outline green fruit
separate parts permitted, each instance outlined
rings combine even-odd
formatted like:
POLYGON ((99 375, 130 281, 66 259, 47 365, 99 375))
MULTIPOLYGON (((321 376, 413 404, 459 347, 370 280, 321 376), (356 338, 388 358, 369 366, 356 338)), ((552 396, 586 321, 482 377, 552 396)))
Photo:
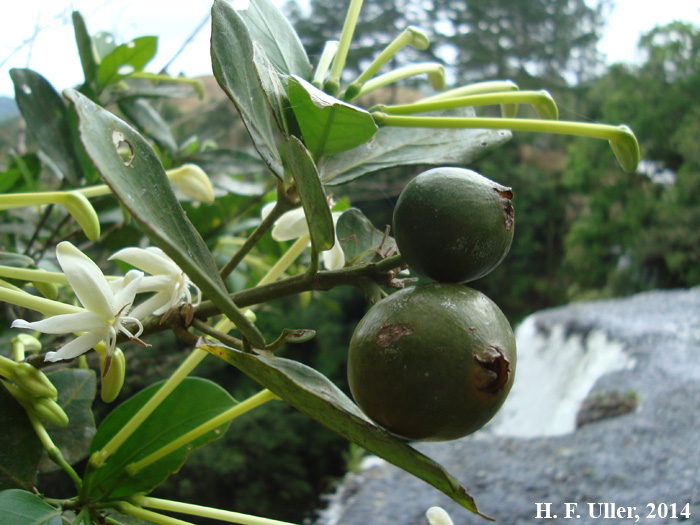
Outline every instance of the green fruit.
POLYGON ((456 439, 476 431, 492 418, 503 403, 512 385, 516 363, 516 348, 512 330, 505 316, 489 298, 479 292, 459 284, 428 283, 406 288, 375 304, 358 324, 350 343, 348 361, 348 375, 350 390, 357 404, 370 419, 391 432, 406 439, 438 441, 456 439))
POLYGON ((393 222, 395 239, 400 252, 409 267, 419 274, 436 281, 462 283, 482 277, 494 269, 506 255, 513 239, 514 217, 511 189, 496 183, 473 171, 460 168, 441 167, 423 172, 408 183, 399 197, 394 211, 393 222))

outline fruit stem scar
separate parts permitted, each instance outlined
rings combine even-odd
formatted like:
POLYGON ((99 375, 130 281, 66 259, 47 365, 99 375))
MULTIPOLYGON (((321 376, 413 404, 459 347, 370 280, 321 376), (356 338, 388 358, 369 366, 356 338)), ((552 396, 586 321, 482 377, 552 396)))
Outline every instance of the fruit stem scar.
POLYGON ((502 199, 501 203, 503 207, 505 222, 506 232, 513 228, 514 222, 514 208, 512 203, 513 193, 511 188, 500 186, 495 186, 493 189, 499 194, 502 199))
POLYGON ((411 323, 394 323, 385 325, 377 332, 376 341, 377 345, 383 348, 386 348, 396 341, 398 341, 401 337, 415 333, 415 329, 411 323))
POLYGON ((510 375, 510 363, 499 347, 491 346, 474 349, 472 356, 480 368, 477 378, 479 385, 476 387, 481 391, 491 395, 496 395, 505 387, 510 375))

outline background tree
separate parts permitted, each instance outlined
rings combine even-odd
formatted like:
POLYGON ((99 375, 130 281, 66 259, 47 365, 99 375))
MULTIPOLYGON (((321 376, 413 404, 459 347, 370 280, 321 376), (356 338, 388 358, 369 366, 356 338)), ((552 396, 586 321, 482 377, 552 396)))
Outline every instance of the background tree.
MULTIPOLYGON (((358 37, 353 42, 347 58, 345 73, 349 76, 359 74, 366 65, 409 24, 418 25, 426 20, 425 10, 416 6, 414 0, 375 0, 364 4, 357 23, 355 33, 358 37)), ((301 38, 313 64, 317 63, 326 41, 338 39, 344 23, 348 2, 344 0, 311 0, 307 10, 301 7, 296 0, 289 0, 284 7, 285 12, 301 38)), ((417 55, 406 51, 396 58, 407 63, 417 55)))
POLYGON ((601 158, 605 153, 595 145, 576 141, 572 144, 564 182, 580 204, 565 240, 565 254, 562 272, 567 275, 572 287, 570 297, 575 297, 585 290, 596 290, 606 295, 619 295, 656 287, 687 287, 700 283, 700 237, 697 231, 700 164, 697 146, 700 142, 700 100, 696 97, 700 89, 700 30, 689 24, 676 22, 651 30, 640 39, 640 48, 646 56, 645 62, 637 67, 614 65, 586 91, 587 116, 596 121, 623 121, 637 130, 643 157, 647 159, 637 179, 619 177, 601 158))
POLYGON ((488 79, 511 79, 526 88, 532 85, 533 77, 549 81, 563 84, 567 75, 572 75, 574 81, 588 79, 601 70, 601 57, 595 47, 601 35, 608 2, 601 2, 592 7, 582 0, 540 0, 532 2, 520 2, 516 0, 434 0, 435 18, 434 38, 438 41, 437 54, 448 57, 457 77, 458 83, 488 79))

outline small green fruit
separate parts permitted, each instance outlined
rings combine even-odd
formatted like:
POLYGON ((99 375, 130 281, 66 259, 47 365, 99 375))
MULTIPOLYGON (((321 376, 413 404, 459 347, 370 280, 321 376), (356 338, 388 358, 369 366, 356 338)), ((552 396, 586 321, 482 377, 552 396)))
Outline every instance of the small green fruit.
POLYGON ((504 402, 513 382, 516 363, 516 348, 512 330, 505 316, 491 300, 480 292, 458 284, 429 283, 406 288, 375 304, 358 324, 350 343, 348 361, 348 375, 350 390, 357 404, 369 418, 392 433, 407 439, 438 441, 456 439, 476 431, 489 421, 504 402))
POLYGON ((514 212, 511 188, 500 185, 473 171, 460 168, 441 167, 429 170, 420 174, 409 182, 399 197, 394 211, 393 222, 395 239, 400 252, 409 267, 419 274, 439 282, 466 282, 480 278, 492 271, 502 260, 510 249, 514 231, 514 212))

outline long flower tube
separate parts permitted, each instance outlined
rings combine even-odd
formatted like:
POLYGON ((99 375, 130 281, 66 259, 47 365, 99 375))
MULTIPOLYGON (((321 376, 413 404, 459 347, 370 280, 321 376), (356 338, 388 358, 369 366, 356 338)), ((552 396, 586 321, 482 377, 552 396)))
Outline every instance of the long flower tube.
POLYGON ((422 102, 435 101, 480 94, 515 91, 519 90, 518 85, 509 80, 499 80, 495 81, 489 81, 477 82, 455 88, 421 99, 422 102))
POLYGON ((324 91, 333 96, 338 92, 339 88, 341 74, 346 64, 347 56, 353 37, 360 11, 364 0, 351 0, 346 16, 339 41, 337 50, 333 57, 331 66, 329 79, 324 84, 324 91))
POLYGON ((281 399, 268 389, 264 389, 251 397, 237 404, 231 408, 212 418, 167 444, 135 462, 128 464, 125 468, 126 473, 131 476, 137 476, 140 471, 159 460, 192 442, 202 436, 229 422, 243 414, 271 400, 277 400, 281 399))
POLYGON ((294 525, 292 523, 229 511, 157 498, 146 496, 137 496, 131 499, 136 504, 140 506, 165 511, 176 512, 201 517, 215 519, 226 522, 235 523, 243 525, 294 525))
POLYGON ((39 192, 29 193, 12 193, 0 195, 0 210, 8 210, 30 206, 56 204, 62 205, 76 221, 90 240, 97 240, 100 235, 100 224, 97 214, 85 195, 75 190, 70 191, 39 192))
POLYGON ((374 76, 383 65, 395 56, 397 52, 407 46, 411 46, 419 50, 426 50, 430 45, 429 39, 425 32, 418 28, 413 26, 409 26, 385 48, 355 80, 349 85, 342 97, 346 101, 350 101, 358 96, 362 89, 362 86, 374 76))
POLYGON ((380 88, 394 83, 400 80, 423 74, 427 74, 429 83, 434 90, 443 90, 445 86, 445 72, 444 65, 436 62, 425 62, 401 67, 387 73, 375 77, 365 83, 355 97, 359 97, 367 94, 380 88))
POLYGON ((0 265, 0 277, 3 278, 11 279, 34 282, 58 284, 63 285, 67 285, 68 281, 64 273, 60 272, 51 272, 41 269, 31 269, 0 265))
POLYGON ((580 136, 608 140, 611 147, 623 170, 630 172, 635 171, 640 161, 640 152, 638 143, 635 136, 629 127, 625 125, 615 126, 602 124, 562 121, 504 118, 468 117, 431 117, 390 115, 380 112, 373 112, 372 116, 377 124, 381 126, 438 128, 467 128, 508 129, 514 131, 539 132, 580 136))
POLYGON ((87 468, 93 469, 100 468, 138 428, 145 420, 160 404, 208 354, 205 350, 196 347, 158 390, 131 418, 111 439, 102 449, 94 452, 90 457, 87 468))
POLYGON ((84 312, 85 310, 77 306, 70 305, 57 301, 36 296, 23 291, 0 287, 0 302, 4 302, 32 310, 47 316, 53 316, 65 314, 74 314, 84 312))
POLYGON ((325 43, 324 47, 312 80, 312 84, 319 89, 323 89, 323 80, 331 65, 333 59, 338 50, 339 42, 334 40, 330 40, 325 43))
POLYGON ((546 119, 557 120, 559 115, 557 105, 547 90, 538 91, 520 91, 477 94, 437 100, 421 100, 411 104, 393 105, 376 105, 372 110, 392 115, 410 115, 423 112, 438 111, 463 107, 487 105, 506 104, 510 105, 527 104, 532 105, 540 118, 546 119))
MULTIPOLYGON (((166 175, 171 183, 172 183, 186 196, 192 199, 198 200, 206 204, 211 204, 214 200, 214 195, 210 180, 207 175, 198 165, 189 163, 172 169, 166 170, 166 175)), ((92 198, 112 194, 111 188, 105 184, 76 189, 74 191, 83 195, 88 198, 92 198)))

